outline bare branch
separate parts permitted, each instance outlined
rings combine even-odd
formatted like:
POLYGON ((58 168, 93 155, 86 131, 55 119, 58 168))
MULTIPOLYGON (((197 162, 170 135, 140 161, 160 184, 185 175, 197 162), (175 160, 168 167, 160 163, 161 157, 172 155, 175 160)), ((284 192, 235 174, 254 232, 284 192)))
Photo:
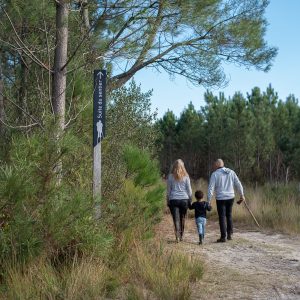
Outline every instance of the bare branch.
POLYGON ((14 129, 22 129, 31 128, 31 127, 39 125, 38 123, 34 123, 27 125, 14 126, 6 123, 7 122, 4 122, 0 117, 0 121, 4 126, 14 129))
POLYGON ((40 128, 44 129, 44 127, 31 115, 27 112, 20 106, 12 100, 3 94, 1 93, 3 97, 19 109, 26 115, 35 122, 35 125, 39 125, 40 128))
MULTIPOLYGON (((109 48, 122 34, 129 26, 131 22, 137 19, 139 15, 143 14, 146 11, 142 10, 135 15, 136 16, 131 16, 123 25, 120 29, 119 31, 113 38, 108 45, 109 48)), ((157 2, 153 2, 152 4, 144 8, 148 9, 152 8, 157 2)))
POLYGON ((13 23, 11 19, 5 9, 3 9, 4 12, 7 17, 12 28, 15 34, 18 41, 18 43, 16 40, 17 45, 19 46, 26 56, 27 56, 33 61, 40 66, 48 71, 50 71, 50 68, 48 67, 35 56, 32 52, 26 45, 22 40, 19 35, 16 29, 15 28, 13 23), (25 48, 26 50, 26 51, 24 50, 25 48))
POLYGON ((90 106, 90 103, 87 103, 74 117, 69 119, 69 121, 65 124, 65 128, 69 126, 68 125, 73 121, 76 120, 81 113, 86 109, 89 104, 90 106))
POLYGON ((163 5, 161 0, 159 2, 159 6, 157 14, 155 21, 151 25, 151 21, 149 17, 150 24, 149 22, 149 34, 148 38, 147 38, 143 48, 141 51, 139 56, 133 66, 133 68, 134 68, 140 64, 144 59, 146 56, 148 52, 151 48, 159 27, 161 23, 162 19, 161 15, 163 10, 163 5))

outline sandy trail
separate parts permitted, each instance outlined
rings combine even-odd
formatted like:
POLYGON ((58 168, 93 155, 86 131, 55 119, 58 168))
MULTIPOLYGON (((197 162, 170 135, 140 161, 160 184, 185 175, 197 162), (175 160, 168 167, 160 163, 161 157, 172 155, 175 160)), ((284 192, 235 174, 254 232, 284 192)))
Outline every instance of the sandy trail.
POLYGON ((300 299, 300 237, 291 237, 286 235, 255 231, 251 231, 244 229, 235 228, 234 239, 225 243, 217 243, 215 242, 219 235, 219 229, 217 223, 208 220, 207 231, 204 244, 200 246, 197 244, 198 238, 194 222, 194 219, 187 219, 184 240, 179 244, 174 243, 174 233, 170 215, 166 215, 163 220, 158 229, 159 234, 166 243, 167 247, 175 248, 189 255, 200 257, 204 261, 205 267, 205 273, 203 279, 193 287, 192 299, 300 299))

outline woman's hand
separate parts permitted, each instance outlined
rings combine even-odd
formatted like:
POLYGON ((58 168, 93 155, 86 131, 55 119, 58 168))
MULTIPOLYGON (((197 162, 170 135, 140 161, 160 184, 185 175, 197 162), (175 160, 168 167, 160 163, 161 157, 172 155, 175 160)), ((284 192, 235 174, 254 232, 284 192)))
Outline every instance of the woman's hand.
POLYGON ((170 201, 167 197, 166 202, 166 203, 169 208, 170 204, 170 201))

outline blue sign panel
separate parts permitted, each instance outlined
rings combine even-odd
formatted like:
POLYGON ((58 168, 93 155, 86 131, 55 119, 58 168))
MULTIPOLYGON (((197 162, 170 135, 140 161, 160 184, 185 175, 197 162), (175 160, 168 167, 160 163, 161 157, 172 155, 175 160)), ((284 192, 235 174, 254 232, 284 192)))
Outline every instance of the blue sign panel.
POLYGON ((94 70, 94 82, 93 105, 93 148, 105 137, 105 120, 106 98, 106 70, 94 70))

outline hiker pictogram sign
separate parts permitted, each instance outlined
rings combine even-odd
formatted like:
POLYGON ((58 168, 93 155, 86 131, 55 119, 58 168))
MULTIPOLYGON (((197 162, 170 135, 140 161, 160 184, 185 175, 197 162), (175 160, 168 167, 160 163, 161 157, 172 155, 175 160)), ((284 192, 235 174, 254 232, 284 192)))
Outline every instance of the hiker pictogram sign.
POLYGON ((106 70, 94 70, 94 82, 93 105, 93 146, 95 147, 105 136, 105 119, 106 97, 106 70))

